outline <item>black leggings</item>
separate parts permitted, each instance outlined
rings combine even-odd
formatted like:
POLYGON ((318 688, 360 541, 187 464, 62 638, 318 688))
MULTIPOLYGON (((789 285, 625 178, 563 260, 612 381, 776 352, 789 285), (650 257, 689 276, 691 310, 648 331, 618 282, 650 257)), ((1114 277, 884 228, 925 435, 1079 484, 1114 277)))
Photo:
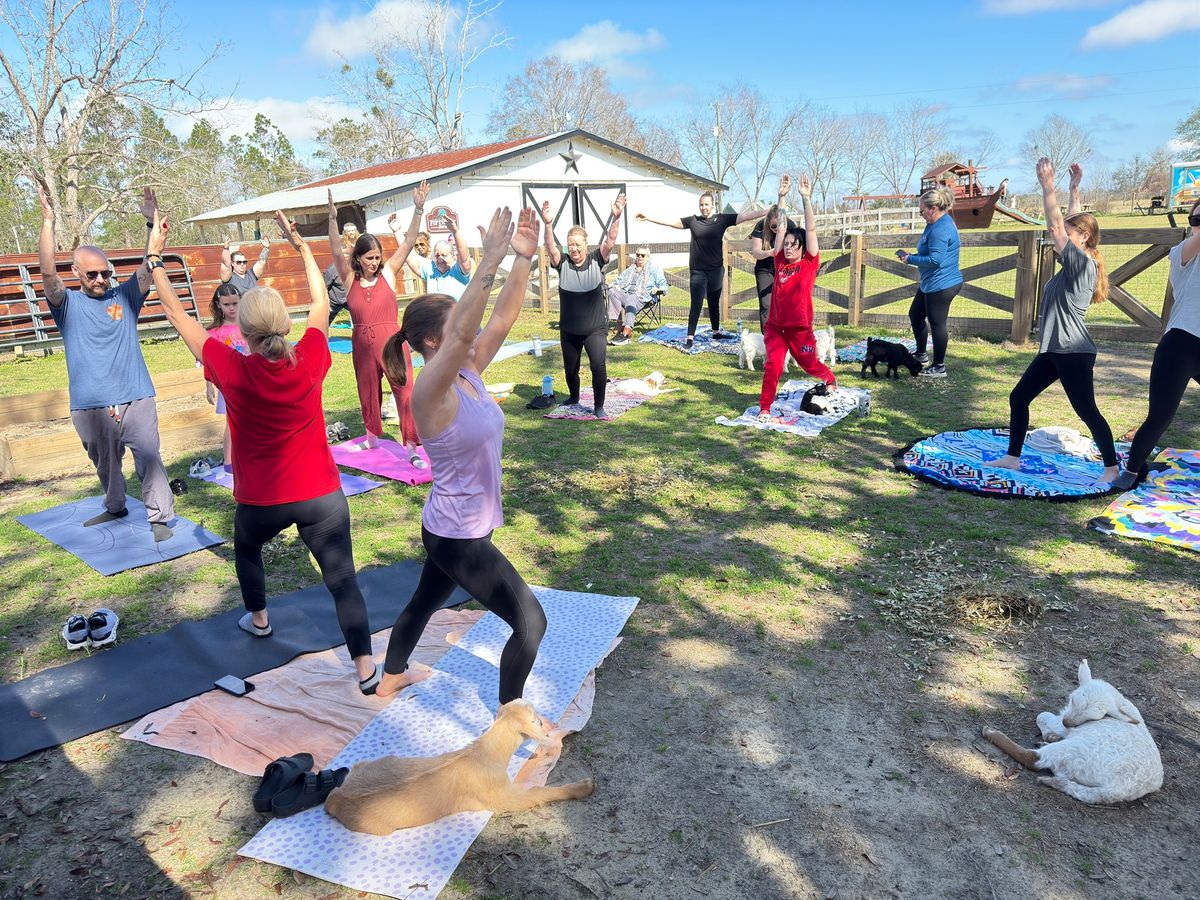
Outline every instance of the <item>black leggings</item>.
POLYGON ((934 356, 931 364, 940 366, 944 363, 948 340, 948 331, 947 324, 951 302, 961 289, 961 284, 927 294, 919 288, 910 307, 909 315, 918 353, 925 353, 929 336, 932 331, 934 356))
POLYGON ((409 658, 431 616, 445 604, 457 585, 511 627, 512 633, 501 654, 499 677, 499 700, 501 704, 520 698, 546 629, 546 619, 540 603, 509 561, 491 541, 491 535, 482 538, 462 539, 439 537, 422 527, 422 538, 427 557, 418 585, 409 603, 397 618, 389 642, 383 670, 390 674, 399 674, 407 668, 409 658))
POLYGON ((720 301, 723 285, 724 267, 718 267, 707 270, 690 269, 690 292, 691 302, 689 314, 687 335, 693 336, 696 332, 704 302, 707 297, 710 322, 713 331, 718 331, 720 323, 720 301))
POLYGON ((760 331, 765 332, 765 326, 769 313, 775 273, 773 268, 764 270, 760 269, 755 270, 756 289, 759 302, 759 311, 760 331))
POLYGON ((603 327, 585 335, 564 332, 560 333, 561 346, 567 387, 569 394, 569 402, 577 402, 580 394, 580 370, 582 351, 586 349, 591 372, 594 401, 594 406, 604 406, 607 382, 606 357, 607 329, 603 327))
POLYGON ((1160 341, 1154 354, 1149 383, 1149 411, 1146 419, 1139 428, 1132 443, 1126 467, 1131 472, 1139 472, 1150 453, 1171 423, 1189 383, 1193 379, 1200 383, 1200 337, 1176 327, 1167 332, 1160 341))
POLYGON ((345 496, 340 488, 333 492, 310 500, 270 506, 237 504, 234 523, 235 567, 246 611, 254 612, 266 609, 265 571, 261 552, 263 545, 286 528, 296 524, 302 540, 316 559, 326 586, 334 598, 337 618, 351 658, 371 654, 371 643, 366 606, 357 581, 352 552, 349 511, 345 496))
POLYGON ((1060 381, 1074 411, 1088 427, 1106 466, 1117 466, 1117 457, 1110 427, 1096 405, 1093 384, 1093 370, 1097 354, 1084 352, 1068 353, 1044 353, 1037 354, 1010 394, 1010 425, 1009 456, 1020 457, 1029 423, 1029 409, 1031 402, 1056 380, 1060 381))

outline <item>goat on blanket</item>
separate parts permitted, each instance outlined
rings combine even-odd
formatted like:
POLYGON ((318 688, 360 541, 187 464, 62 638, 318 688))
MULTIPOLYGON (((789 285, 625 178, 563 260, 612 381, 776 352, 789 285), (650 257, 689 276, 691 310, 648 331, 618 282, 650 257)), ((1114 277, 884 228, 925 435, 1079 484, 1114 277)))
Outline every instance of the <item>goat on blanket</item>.
POLYGON ((1092 678, 1086 658, 1078 668, 1079 686, 1070 694, 1067 705, 1059 715, 1044 711, 1037 716, 1037 724, 1047 744, 1036 750, 1022 748, 1001 732, 984 728, 983 736, 1027 769, 1049 769, 1053 775, 1038 777, 1040 781, 1090 805, 1130 801, 1160 789, 1163 781, 1163 770, 1159 751, 1137 707, 1108 682, 1092 678))
POLYGON ((324 808, 350 830, 384 836, 398 829, 419 826, 458 812, 475 811, 510 812, 527 810, 551 801, 588 798, 594 791, 594 781, 589 779, 565 785, 521 788, 508 779, 507 766, 513 754, 525 739, 547 741, 547 725, 526 700, 513 700, 501 707, 495 721, 485 733, 464 748, 429 758, 405 758, 389 756, 355 765, 343 784, 329 794, 324 808))

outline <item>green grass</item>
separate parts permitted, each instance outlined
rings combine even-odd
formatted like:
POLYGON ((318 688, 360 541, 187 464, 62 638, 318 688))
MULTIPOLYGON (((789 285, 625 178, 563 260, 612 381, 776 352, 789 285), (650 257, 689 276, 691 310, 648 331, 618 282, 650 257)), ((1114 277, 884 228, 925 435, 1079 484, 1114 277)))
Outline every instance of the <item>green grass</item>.
MULTIPOLYGON (((1006 422, 1008 393, 1033 354, 978 339, 954 339, 949 354, 951 377, 943 382, 875 380, 872 416, 847 420, 816 440, 716 426, 714 416, 738 412, 756 401, 761 375, 738 370, 733 356, 685 355, 657 345, 636 343, 610 351, 609 373, 620 378, 661 370, 677 389, 606 425, 550 421, 523 406, 547 373, 562 378, 558 351, 500 362, 487 372, 488 382, 516 381, 518 390, 506 404, 504 491, 506 523, 495 539, 531 583, 643 598, 629 638, 656 643, 665 634, 721 640, 723 634, 746 633, 768 640, 811 635, 831 615, 857 614, 844 629, 813 644, 798 644, 788 657, 798 669, 813 669, 847 653, 879 623, 869 604, 854 610, 852 599, 873 597, 903 563, 899 554, 913 546, 945 541, 957 558, 981 572, 1001 572, 1072 600, 1098 591, 1129 599, 1129 608, 1141 610, 1144 596, 1194 591, 1194 558, 1159 545, 1110 539, 1085 529, 1105 501, 1066 504, 1004 503, 939 490, 892 471, 890 453, 924 434, 1006 422)), ((204 617, 240 604, 230 545, 106 579, 16 523, 13 517, 97 492, 94 474, 7 487, 0 525, 0 572, 7 590, 0 612, 0 671, 7 680, 69 658, 57 633, 68 613, 108 605, 122 613, 122 636, 158 632, 183 619, 204 617)), ((350 500, 357 565, 361 568, 422 556, 418 525, 426 489, 390 484, 350 500)), ((272 595, 319 582, 319 574, 294 532, 271 544, 267 570, 272 595)), ((221 534, 232 536, 233 499, 223 488, 193 482, 177 511, 221 534)), ((325 388, 326 416, 362 433, 350 357, 336 354, 325 388)), ((63 385, 62 356, 0 364, 2 389, 39 390, 63 385)), ((1100 403, 1118 434, 1142 420, 1145 378, 1133 378, 1126 391, 1101 393, 1100 403)), ((1061 391, 1053 387, 1033 407, 1033 425, 1080 426, 1061 391)), ((1200 404, 1192 392, 1166 438, 1172 446, 1200 447, 1200 404)), ((177 341, 146 344, 147 359, 153 371, 182 368, 190 359, 177 341)), ((546 318, 528 312, 518 323, 513 338, 555 335, 546 318)), ((219 448, 199 447, 167 461, 171 477, 183 476, 191 459, 219 448)), ((1149 348, 1128 346, 1120 352, 1148 363, 1149 348)), ((839 366, 839 378, 858 385, 857 369, 839 366)), ((839 344, 867 333, 839 328, 839 344)))

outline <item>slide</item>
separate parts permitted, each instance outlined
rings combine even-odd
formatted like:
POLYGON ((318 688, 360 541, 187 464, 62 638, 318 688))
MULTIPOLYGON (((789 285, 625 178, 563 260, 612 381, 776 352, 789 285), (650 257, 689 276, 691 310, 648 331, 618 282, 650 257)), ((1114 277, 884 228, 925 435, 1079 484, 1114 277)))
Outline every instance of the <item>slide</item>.
POLYGON ((1034 217, 1026 214, 1015 208, 1006 205, 998 201, 995 206, 996 211, 1022 223, 1040 226, 1045 226, 1044 219, 1034 217))

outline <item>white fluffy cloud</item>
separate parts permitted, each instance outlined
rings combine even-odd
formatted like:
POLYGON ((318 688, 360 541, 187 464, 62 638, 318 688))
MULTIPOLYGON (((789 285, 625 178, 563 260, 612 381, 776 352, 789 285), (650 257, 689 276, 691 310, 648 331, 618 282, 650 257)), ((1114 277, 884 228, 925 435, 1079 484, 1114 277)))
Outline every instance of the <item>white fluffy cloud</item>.
POLYGON ((557 56, 569 63, 590 63, 606 69, 611 75, 619 77, 637 77, 647 75, 647 70, 627 58, 666 47, 666 42, 662 34, 653 28, 641 33, 623 30, 609 19, 585 26, 574 36, 556 42, 548 48, 547 54, 557 56))
POLYGON ((339 18, 329 9, 322 9, 305 42, 305 48, 312 55, 326 62, 335 62, 343 57, 350 59, 369 53, 380 40, 413 28, 427 17, 427 5, 419 0, 381 0, 366 12, 339 18))
POLYGON ((983 0, 983 11, 988 14, 997 15, 1022 15, 1070 9, 1095 8, 1113 4, 1117 0, 983 0))
POLYGON ((1156 41, 1173 34, 1200 29, 1200 4, 1195 0, 1144 0, 1125 9, 1103 22, 1088 29, 1082 41, 1083 48, 1117 47, 1156 41))

